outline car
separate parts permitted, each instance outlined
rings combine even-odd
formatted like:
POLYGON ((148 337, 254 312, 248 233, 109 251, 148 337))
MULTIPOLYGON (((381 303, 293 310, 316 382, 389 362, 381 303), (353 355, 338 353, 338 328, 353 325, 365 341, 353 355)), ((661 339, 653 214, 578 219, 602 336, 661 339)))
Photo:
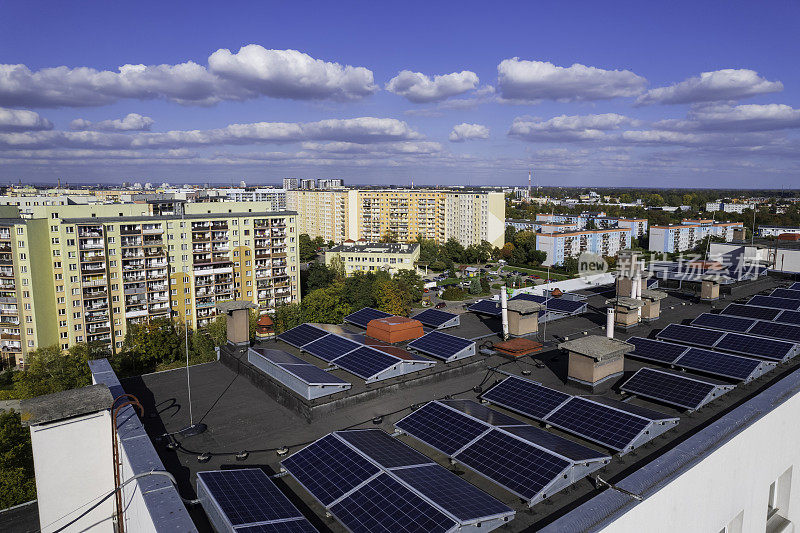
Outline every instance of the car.
POLYGON ((540 276, 536 275, 532 275, 531 278, 536 279, 541 279, 540 276))
POLYGON ((435 309, 442 309, 446 307, 446 303, 445 302, 441 302, 435 305, 435 309))

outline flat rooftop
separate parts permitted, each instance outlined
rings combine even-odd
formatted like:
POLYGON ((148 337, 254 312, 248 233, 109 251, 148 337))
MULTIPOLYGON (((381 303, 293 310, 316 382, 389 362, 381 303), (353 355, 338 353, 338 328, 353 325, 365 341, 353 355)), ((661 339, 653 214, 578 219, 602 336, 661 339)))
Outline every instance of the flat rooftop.
MULTIPOLYGON (((530 337, 546 344, 541 352, 514 360, 498 355, 485 355, 479 350, 499 341, 499 321, 467 313, 461 315, 461 325, 443 332, 477 340, 479 354, 464 361, 475 360, 475 368, 467 372, 451 372, 446 379, 416 380, 413 384, 384 387, 381 393, 364 402, 345 404, 310 424, 300 414, 279 404, 245 377, 218 361, 190 368, 194 421, 208 424, 206 433, 178 440, 180 447, 170 450, 163 435, 184 428, 189 422, 186 370, 180 369, 121 380, 126 392, 136 395, 145 407, 144 426, 166 468, 176 475, 183 497, 194 497, 198 471, 259 466, 272 474, 280 471, 278 449, 288 446, 290 454, 333 431, 354 428, 380 428, 392 434, 396 422, 422 403, 447 397, 479 400, 479 394, 511 373, 573 395, 587 395, 585 390, 566 384, 567 357, 557 344, 589 335, 602 335, 606 319, 604 303, 614 289, 598 287, 585 291, 590 312, 541 324, 538 337, 530 337), (198 455, 208 452, 212 455, 207 463, 198 463, 198 455), (247 459, 238 461, 235 454, 247 450, 247 459)), ((730 392, 691 413, 640 398, 620 395, 616 387, 641 368, 658 366, 626 357, 623 377, 604 396, 681 418, 676 428, 623 456, 613 455, 612 461, 596 473, 613 483, 656 458, 785 375, 800 369, 800 356, 746 384, 738 385, 730 392)), ((546 526, 581 503, 607 489, 595 487, 592 474, 530 508, 517 497, 468 469, 450 464, 447 457, 406 435, 399 435, 399 439, 513 508, 518 514, 502 531, 519 531, 546 526)), ((731 300, 705 303, 688 294, 670 290, 661 304, 661 319, 652 323, 643 323, 625 332, 617 331, 615 338, 622 341, 631 336, 651 337, 669 324, 686 322, 705 312, 725 307, 731 300)), ((345 531, 339 523, 325 515, 325 510, 289 475, 276 480, 279 486, 320 531, 345 531)), ((300 356, 322 367, 324 363, 277 340, 261 346, 277 348, 300 356)), ((601 452, 615 452, 553 428, 547 430, 601 452)), ((200 531, 211 531, 203 510, 197 506, 190 511, 200 531)), ((492 404, 492 408, 537 428, 541 424, 492 404)), ((332 373, 354 384, 353 389, 366 386, 363 381, 338 369, 332 373)), ((754 283, 748 296, 781 284, 770 278, 769 283, 754 283)))

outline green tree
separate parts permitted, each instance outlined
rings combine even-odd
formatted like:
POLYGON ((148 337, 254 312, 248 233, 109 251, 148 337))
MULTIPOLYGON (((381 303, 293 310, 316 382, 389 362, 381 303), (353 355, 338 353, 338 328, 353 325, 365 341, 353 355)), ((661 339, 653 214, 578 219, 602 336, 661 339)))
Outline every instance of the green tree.
POLYGON ((344 280, 344 290, 345 298, 351 309, 358 310, 367 307, 373 307, 376 305, 373 287, 376 277, 374 273, 368 272, 358 271, 344 280))
POLYGON ((20 414, 14 411, 0 411, 0 508, 4 509, 19 504, 36 499, 36 492, 34 476, 34 466, 30 434, 29 430, 21 425, 20 414))
POLYGON ((314 260, 318 255, 317 250, 326 244, 322 237, 317 237, 312 240, 308 234, 300 234, 298 237, 298 244, 300 260, 305 262, 314 260))
POLYGON ((480 278, 474 277, 470 283, 469 290, 470 294, 476 295, 481 293, 482 291, 481 283, 480 282, 480 278))
POLYGON ((178 334, 178 330, 174 322, 169 319, 157 319, 147 323, 135 324, 129 324, 120 354, 112 359, 112 364, 121 375, 134 375, 155 371, 159 365, 168 365, 184 357, 185 346, 183 336, 178 334))
POLYGON ((487 277, 481 277, 480 280, 481 292, 486 293, 490 292, 490 285, 487 277))
POLYGON ((23 399, 86 386, 91 384, 91 374, 88 367, 89 352, 86 345, 78 344, 64 352, 56 345, 40 348, 30 353, 27 358, 28 366, 26 371, 17 373, 15 377, 14 392, 16 397, 23 399))
POLYGON ((393 276, 400 289, 406 293, 410 302, 417 302, 422 299, 424 292, 424 284, 420 275, 415 270, 407 269, 401 269, 393 276))
POLYGON ((219 315, 212 321, 202 328, 202 333, 210 339, 215 347, 219 347, 223 345, 227 342, 227 315, 223 314, 219 315))
POLYGON ((293 303, 289 304, 283 305, 276 309, 274 323, 275 321, 275 329, 277 333, 282 332, 297 326, 303 323, 303 311, 300 303, 293 303))
POLYGON ((454 301, 463 300, 465 296, 464 292, 461 288, 457 287, 447 287, 442 293, 441 297, 443 300, 454 301))
POLYGON ((407 315, 410 310, 410 298, 407 292, 403 290, 395 280, 379 279, 374 286, 375 295, 378 309, 396 315, 407 315))
POLYGON ((343 322, 344 316, 350 314, 351 310, 344 295, 344 285, 339 283, 313 291, 306 296, 302 301, 302 316, 305 322, 316 322, 338 324, 343 322))
POLYGON ((304 293, 307 294, 315 290, 329 286, 336 279, 336 273, 324 264, 318 263, 312 263, 308 271, 304 293))

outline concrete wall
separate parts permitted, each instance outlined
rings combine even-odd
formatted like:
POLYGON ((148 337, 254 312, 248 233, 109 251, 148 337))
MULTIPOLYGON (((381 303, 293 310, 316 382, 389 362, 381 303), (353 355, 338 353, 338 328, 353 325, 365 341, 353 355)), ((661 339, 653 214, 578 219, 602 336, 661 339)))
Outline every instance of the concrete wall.
MULTIPOLYGON (((108 411, 100 412, 50 424, 31 427, 31 433, 33 452, 36 459, 34 464, 40 520, 44 533, 55 531, 79 515, 75 511, 98 496, 111 492, 114 487, 113 464, 111 433, 111 417, 108 411)), ((111 497, 67 531, 114 532, 115 499, 111 497)))

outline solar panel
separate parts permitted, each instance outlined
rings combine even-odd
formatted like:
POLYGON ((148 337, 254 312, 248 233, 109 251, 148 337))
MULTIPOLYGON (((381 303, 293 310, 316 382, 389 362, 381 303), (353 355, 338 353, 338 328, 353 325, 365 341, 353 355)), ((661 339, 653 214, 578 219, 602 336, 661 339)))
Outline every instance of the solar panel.
POLYGON ((553 454, 522 441, 495 429, 479 439, 457 455, 457 460, 462 464, 478 472, 512 492, 526 499, 533 499, 546 487, 563 473, 570 466, 570 462, 553 454))
POLYGON ((796 343, 800 343, 800 326, 762 321, 758 321, 751 329, 748 333, 768 337, 790 341, 796 343))
POLYGON ((446 361, 449 360, 465 350, 472 356, 475 352, 475 342, 465 339, 437 331, 433 331, 409 343, 407 347, 446 361), (471 347, 471 350, 466 350, 471 347))
POLYGON ((784 310, 774 319, 776 322, 787 323, 787 324, 800 325, 800 311, 796 311, 784 310))
POLYGON ((334 360, 332 364, 366 380, 388 369, 394 365, 399 363, 401 360, 377 350, 364 346, 362 346, 334 360))
POLYGON ((754 320, 749 318, 734 316, 719 314, 703 313, 693 320, 690 324, 697 326, 728 331, 745 332, 754 324, 754 320))
POLYGON ((721 311, 722 314, 764 320, 774 320, 781 312, 780 310, 741 304, 730 304, 721 311))
POLYGON ((377 467, 353 451, 332 435, 328 435, 281 461, 284 468, 311 494, 325 506, 331 503, 380 471, 377 467))
POLYGON ((371 320, 394 316, 389 313, 372 308, 364 308, 347 316, 343 319, 346 321, 364 328, 366 328, 368 324, 371 320))
POLYGON ((493 316, 500 316, 502 312, 497 302, 493 300, 479 300, 468 307, 467 310, 473 312, 493 316))
POLYGON ((547 297, 536 295, 525 293, 520 293, 510 299, 512 300, 525 300, 530 301, 541 304, 545 303, 548 299, 547 297))
POLYGON ((451 400, 441 400, 441 403, 460 411, 493 426, 505 426, 524 425, 524 423, 514 418, 487 407, 475 401, 463 399, 455 399, 451 400))
POLYGON ((676 406, 694 410, 700 407, 726 391, 720 389, 716 384, 696 378, 648 368, 641 368, 631 378, 620 387, 623 391, 643 397, 652 399, 676 406))
POLYGON ((675 362, 677 366, 714 375, 743 381, 749 379, 762 363, 760 360, 729 354, 696 348, 691 348, 675 362))
POLYGON ((281 350, 273 349, 251 348, 257 353, 266 359, 276 364, 286 363, 287 364, 307 364, 307 362, 300 358, 281 350))
POLYGON ((249 526, 244 526, 236 528, 236 533, 316 533, 318 530, 311 525, 306 519, 298 520, 277 522, 261 524, 249 526))
POLYGON ((395 470, 393 473, 414 489, 428 498, 461 521, 469 521, 492 516, 513 514, 512 510, 502 503, 439 465, 429 465, 395 470))
POLYGON ((658 339, 708 347, 712 347, 724 334, 723 332, 701 328, 676 324, 670 324, 656 335, 658 339))
POLYGON ((626 342, 634 345, 635 349, 625 355, 655 362, 668 364, 673 362, 681 355, 687 351, 688 347, 641 337, 630 337, 626 342))
POLYGON ((789 289, 794 290, 800 290, 800 282, 794 282, 789 288, 789 289))
POLYGON ((624 412, 578 397, 574 397, 546 418, 546 422, 567 431, 616 450, 625 450, 637 436, 650 424, 650 420, 624 412))
MULTIPOLYGON (((459 318, 459 315, 435 309, 427 309, 413 316, 412 318, 422 323, 423 325, 435 328, 439 328, 447 323, 459 318)), ((458 325, 457 322, 451 325, 458 325)))
POLYGON ((572 397, 562 392, 541 385, 526 379, 515 376, 510 376, 482 395, 483 399, 534 419, 541 420, 549 413, 572 397))
POLYGON ((800 290, 795 290, 780 288, 773 290, 770 294, 771 297, 776 297, 800 300, 800 290))
POLYGON ((314 341, 303 347, 303 350, 325 361, 329 362, 345 354, 358 348, 360 344, 336 335, 329 334, 314 341))
POLYGON ((586 306, 586 302, 569 300, 564 300, 555 298, 551 298, 546 303, 547 309, 559 312, 571 313, 575 313, 586 306))
POLYGON ((782 298, 778 298, 770 296, 756 295, 751 298, 748 302, 748 305, 752 305, 779 309, 800 310, 800 301, 794 299, 782 298))
POLYGON ((394 426, 447 455, 451 456, 460 449, 491 427, 436 402, 430 402, 416 411, 398 421, 394 426))
POLYGON ((349 530, 354 533, 442 532, 446 532, 457 526, 456 522, 386 473, 380 475, 331 507, 330 512, 349 530))
POLYGON ((654 278, 648 278, 646 283, 648 289, 655 288, 657 288, 659 281, 658 279, 654 278))
MULTIPOLYGON (((272 531, 275 524, 288 526, 284 531, 316 531, 300 512, 263 471, 256 468, 198 472, 198 495, 204 501, 207 493, 210 497, 208 503, 212 503, 236 531, 242 531, 247 529, 235 527, 250 523, 255 527, 265 526, 260 531, 272 531)), ((202 505, 207 506, 206 500, 202 505)))
POLYGON ((335 433, 386 469, 404 466, 429 464, 433 462, 429 458, 380 429, 367 429, 365 430, 354 430, 340 431, 335 433))
POLYGON ((306 363, 304 364, 281 364, 279 366, 297 377, 306 383, 312 385, 330 384, 337 385, 348 383, 348 382, 321 369, 311 364, 306 363))
POLYGON ((308 324, 301 324, 301 325, 286 331, 278 335, 277 338, 295 347, 300 348, 328 334, 326 331, 308 324))
POLYGON ((575 462, 580 462, 594 460, 604 460, 608 458, 606 454, 587 447, 539 428, 528 425, 503 428, 508 432, 575 462))
POLYGON ((795 345, 788 342, 751 336, 737 333, 728 333, 715 347, 715 349, 755 356, 774 361, 781 361, 788 357, 793 352, 795 345))

